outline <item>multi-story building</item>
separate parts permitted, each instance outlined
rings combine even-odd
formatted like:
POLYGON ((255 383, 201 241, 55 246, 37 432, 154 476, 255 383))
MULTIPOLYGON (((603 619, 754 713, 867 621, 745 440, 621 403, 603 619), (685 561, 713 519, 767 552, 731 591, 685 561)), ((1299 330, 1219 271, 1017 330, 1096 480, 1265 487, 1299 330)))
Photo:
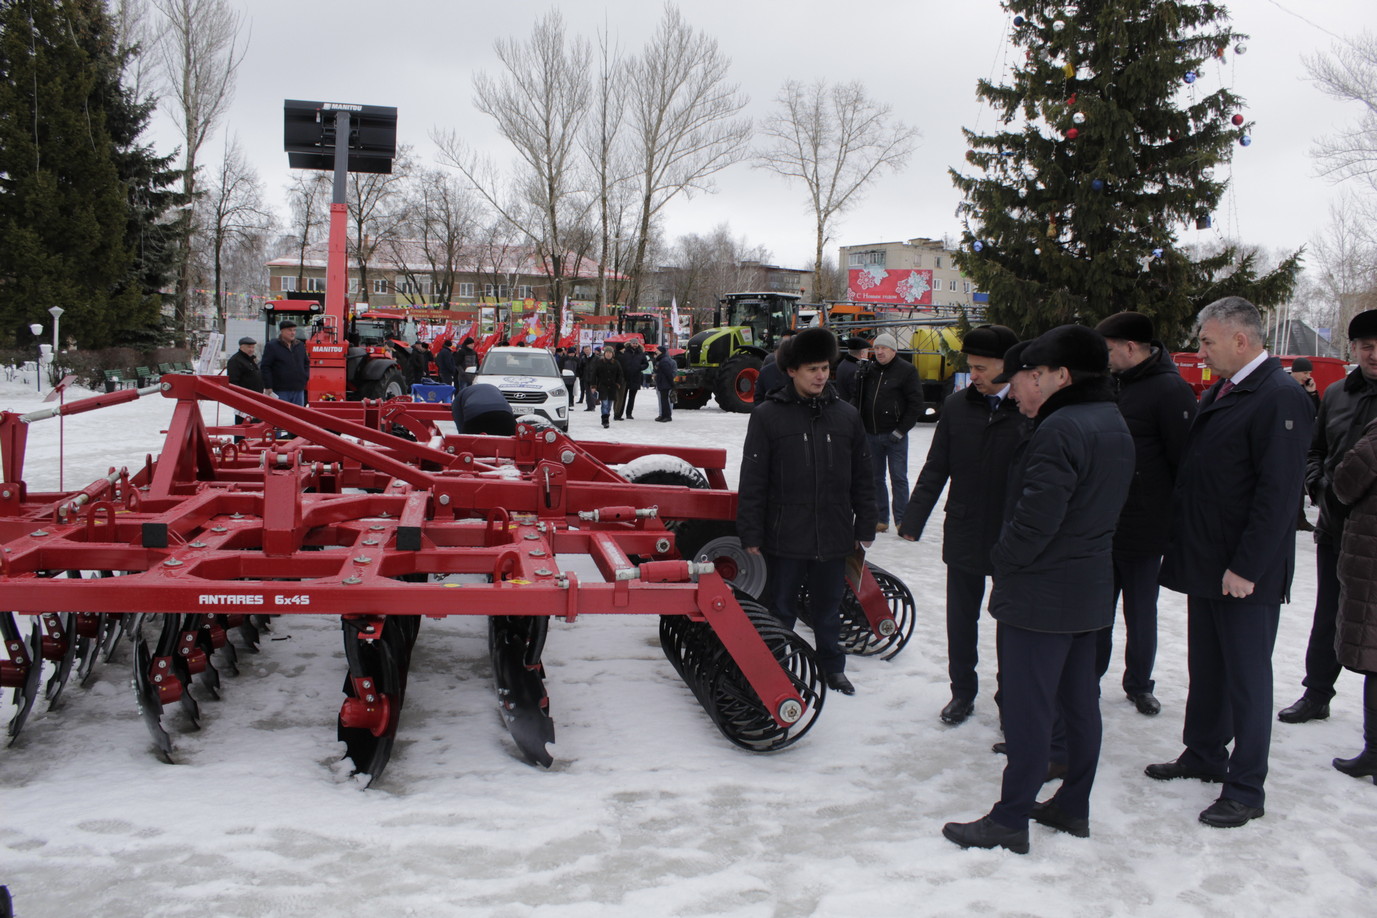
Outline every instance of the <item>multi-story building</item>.
MULTIPOLYGON (((421 242, 405 241, 380 246, 369 263, 365 279, 354 259, 349 259, 347 300, 355 304, 366 304, 370 307, 433 306, 460 310, 498 304, 512 304, 528 308, 552 301, 554 284, 551 270, 540 262, 531 247, 474 245, 462 247, 447 268, 433 253, 428 254, 421 242)), ((268 261, 270 297, 280 297, 290 292, 325 292, 328 251, 324 242, 308 245, 303 253, 268 261)), ((563 270, 566 296, 575 310, 592 312, 597 293, 597 262, 573 256, 563 270)))
POLYGON ((847 272, 847 299, 852 302, 870 304, 967 308, 983 306, 987 299, 986 295, 976 290, 974 283, 957 268, 951 251, 945 241, 920 237, 900 242, 888 242, 843 246, 839 249, 839 263, 847 272))

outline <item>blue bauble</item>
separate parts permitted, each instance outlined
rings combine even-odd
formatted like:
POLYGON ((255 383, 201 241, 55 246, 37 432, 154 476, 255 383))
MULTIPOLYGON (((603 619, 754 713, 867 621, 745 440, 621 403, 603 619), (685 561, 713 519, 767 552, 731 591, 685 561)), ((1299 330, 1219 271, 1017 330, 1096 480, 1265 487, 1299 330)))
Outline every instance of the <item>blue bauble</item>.
POLYGON ((1239 141, 1240 145, 1246 147, 1251 145, 1252 139, 1250 135, 1245 134, 1240 137, 1239 141))
POLYGON ((979 252, 983 250, 984 245, 979 239, 973 242, 972 248, 975 252, 979 252))
POLYGON ((1188 84, 1193 84, 1196 80, 1197 76, 1194 71, 1187 71, 1184 75, 1184 81, 1188 84))
POLYGON ((1097 191, 1102 191, 1106 184, 1100 179, 1094 179, 1091 183, 1092 190, 1097 191))

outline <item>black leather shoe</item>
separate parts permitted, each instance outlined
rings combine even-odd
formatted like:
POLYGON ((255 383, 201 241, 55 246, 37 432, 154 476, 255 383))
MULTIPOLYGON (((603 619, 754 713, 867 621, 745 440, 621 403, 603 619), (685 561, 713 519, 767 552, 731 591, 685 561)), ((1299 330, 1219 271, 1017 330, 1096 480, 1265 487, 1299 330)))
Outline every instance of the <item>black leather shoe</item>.
POLYGON ((1241 827, 1250 821, 1264 815, 1264 809, 1260 807, 1252 807, 1231 799, 1221 797, 1199 814, 1199 821, 1212 827, 1227 828, 1241 827))
POLYGON ((1027 829, 1017 830, 1008 829, 1000 825, 987 815, 978 820, 968 823, 947 823, 942 830, 944 837, 964 848, 978 847, 987 849, 1001 847, 1019 854, 1026 854, 1029 850, 1029 838, 1027 829))
POLYGON ((1171 762, 1156 764, 1149 764, 1145 769, 1145 775, 1158 780, 1171 780, 1181 778, 1195 779, 1207 783, 1222 783, 1225 776, 1221 773, 1216 773, 1197 770, 1182 764, 1179 759, 1171 762))
POLYGON ((993 753, 1001 755, 1007 755, 1007 743, 1003 741, 993 743, 991 750, 993 753))
POLYGON ((1326 719, 1331 715, 1328 702, 1321 702, 1304 694, 1298 701, 1278 713, 1278 720, 1285 723, 1294 724, 1326 719))
POLYGON ((1034 804, 1030 813, 1032 819, 1042 825, 1081 838, 1088 838, 1090 834, 1088 818, 1072 817, 1062 811, 1054 797, 1046 801, 1034 804))
POLYGON ((848 696, 855 694, 855 689, 853 685, 844 673, 831 673, 825 675, 825 680, 829 689, 836 691, 848 696))
POLYGON ((1149 716, 1154 716, 1160 713, 1161 707, 1160 703, 1151 692, 1137 693, 1139 694, 1128 693, 1127 696, 1129 700, 1133 702, 1139 713, 1149 716))
POLYGON ((1336 758, 1332 760, 1333 768, 1353 777, 1372 777, 1373 783, 1377 785, 1377 750, 1365 747, 1364 751, 1354 758, 1346 759, 1336 758))
POLYGON ((958 725, 966 721, 974 711, 974 700, 954 697, 941 711, 940 716, 941 722, 951 725, 958 725))

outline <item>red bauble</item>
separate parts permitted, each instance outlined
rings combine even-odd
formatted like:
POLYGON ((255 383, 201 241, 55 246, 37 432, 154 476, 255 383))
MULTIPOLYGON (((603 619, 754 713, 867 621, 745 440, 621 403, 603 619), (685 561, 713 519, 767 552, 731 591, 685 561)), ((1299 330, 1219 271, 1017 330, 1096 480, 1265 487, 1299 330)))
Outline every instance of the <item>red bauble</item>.
POLYGON ((1238 126, 1243 125, 1245 118, 1240 114, 1234 114, 1231 119, 1233 125, 1238 126))
POLYGON ((1066 103, 1068 107, 1074 106, 1076 104, 1077 94, 1073 92, 1068 99, 1066 103))
POLYGON ((1075 140, 1079 135, 1079 128, 1072 127, 1065 132, 1065 137, 1069 140, 1075 140))

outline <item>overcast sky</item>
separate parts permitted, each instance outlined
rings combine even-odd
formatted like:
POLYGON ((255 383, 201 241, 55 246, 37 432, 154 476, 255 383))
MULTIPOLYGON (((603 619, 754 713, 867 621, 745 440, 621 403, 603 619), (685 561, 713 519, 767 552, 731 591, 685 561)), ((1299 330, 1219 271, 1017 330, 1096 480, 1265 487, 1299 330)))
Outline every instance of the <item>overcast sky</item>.
MULTIPOLYGON (((507 35, 525 39, 535 19, 555 5, 563 12, 570 32, 591 36, 605 21, 625 50, 638 51, 661 16, 662 6, 646 0, 561 0, 555 4, 508 0, 499 3, 351 0, 242 0, 249 44, 232 105, 218 135, 203 149, 202 162, 218 162, 225 132, 236 135, 281 213, 289 174, 282 146, 282 101, 287 98, 396 106, 399 142, 413 145, 425 163, 436 164, 428 134, 435 126, 451 128, 506 163, 512 154, 472 103, 474 73, 498 70, 492 42, 507 35)), ((718 38, 756 118, 767 115, 784 80, 863 81, 871 95, 892 105, 897 117, 922 129, 922 142, 906 171, 874 183, 863 201, 840 219, 835 244, 853 244, 959 233, 954 211, 959 199, 945 170, 965 155, 961 127, 989 130, 994 119, 973 95, 977 78, 1001 79, 1010 61, 1007 18, 995 0, 867 0, 863 3, 744 0, 687 0, 679 5, 687 20, 718 38)), ((1307 80, 1302 57, 1331 50, 1335 37, 1377 27, 1371 0, 1236 0, 1228 4, 1236 30, 1250 34, 1246 53, 1206 67, 1201 79, 1205 92, 1225 83, 1246 100, 1246 117, 1257 122, 1250 147, 1236 151, 1232 185, 1215 216, 1213 230, 1182 230, 1181 242, 1205 241, 1223 235, 1270 248, 1299 247, 1325 228, 1330 201, 1343 191, 1318 177, 1309 151, 1314 138, 1358 119, 1359 110, 1327 99, 1307 80)), ((776 263, 803 268, 811 262, 813 231, 802 188, 742 163, 718 175, 717 193, 673 202, 664 221, 667 236, 708 232, 723 222, 751 245, 765 245, 776 263)), ((153 136, 159 151, 169 151, 178 141, 166 115, 160 113, 153 136)))

